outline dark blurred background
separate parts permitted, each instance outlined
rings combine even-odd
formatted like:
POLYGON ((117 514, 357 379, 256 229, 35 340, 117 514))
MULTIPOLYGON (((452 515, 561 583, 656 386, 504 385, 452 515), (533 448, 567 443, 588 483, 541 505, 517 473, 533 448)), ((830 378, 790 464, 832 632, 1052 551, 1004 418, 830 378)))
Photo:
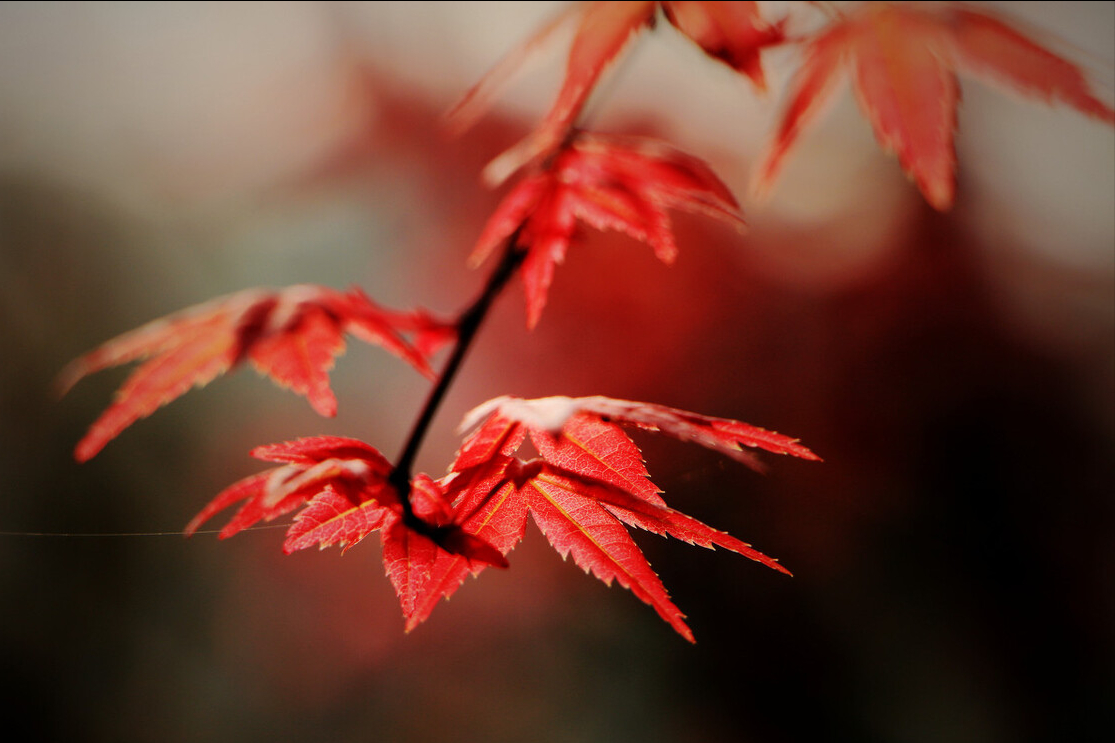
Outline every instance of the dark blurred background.
MULTIPOLYGON (((329 421, 248 370, 219 380, 134 425, 87 465, 74 464, 70 450, 127 374, 121 369, 93 376, 59 402, 52 380, 69 359, 144 321, 223 293, 258 285, 359 284, 383 304, 454 313, 484 280, 463 262, 500 194, 480 187, 479 168, 529 130, 557 88, 563 46, 544 56, 477 129, 453 142, 441 132, 440 114, 507 49, 555 9, 554 3, 311 3, 72 4, 0 4, 0 348, 0 662, 4 720, 24 740, 97 741, 756 741, 1002 742, 1107 740, 1115 725, 1115 520, 1115 137, 1110 128, 963 80, 957 207, 935 214, 877 145, 848 92, 802 141, 772 197, 761 203, 746 198, 749 174, 798 58, 791 49, 767 55, 774 93, 764 98, 665 26, 645 37, 592 104, 594 126, 660 136, 708 160, 741 198, 752 229, 744 236, 702 218, 677 215, 679 261, 667 268, 630 238, 587 230, 557 275, 541 325, 528 334, 517 284, 497 304, 421 455, 420 467, 438 477, 454 454, 459 416, 488 397, 603 394, 737 418, 799 437, 826 459, 820 464, 771 457, 765 477, 694 446, 640 437, 652 476, 673 506, 753 543, 795 571, 792 580, 732 554, 636 535, 698 637, 691 647, 626 590, 606 588, 554 554, 532 526, 506 572, 488 570, 407 636, 373 539, 353 550, 281 554, 282 531, 259 529, 234 538, 112 535, 178 531, 221 487, 261 467, 246 455, 254 445, 320 433, 361 437, 392 455, 400 446, 429 384, 380 351, 355 345, 333 373, 341 414, 329 421)), ((1109 101, 1115 52, 1115 3, 999 3, 1093 72, 1109 101)))

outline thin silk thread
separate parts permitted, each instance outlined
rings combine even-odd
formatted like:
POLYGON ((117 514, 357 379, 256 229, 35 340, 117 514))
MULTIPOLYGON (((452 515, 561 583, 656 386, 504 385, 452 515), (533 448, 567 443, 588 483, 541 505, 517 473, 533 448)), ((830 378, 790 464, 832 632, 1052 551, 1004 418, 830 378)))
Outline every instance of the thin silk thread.
MULTIPOLYGON (((44 532, 0 531, 0 537, 43 537, 66 538, 103 538, 128 537, 183 536, 183 530, 176 531, 146 532, 102 533, 44 532)), ((289 528, 290 524, 269 524, 267 525, 257 525, 241 530, 248 531, 280 529, 289 528)), ((198 535, 205 534, 218 534, 221 529, 210 529, 194 532, 198 535)))

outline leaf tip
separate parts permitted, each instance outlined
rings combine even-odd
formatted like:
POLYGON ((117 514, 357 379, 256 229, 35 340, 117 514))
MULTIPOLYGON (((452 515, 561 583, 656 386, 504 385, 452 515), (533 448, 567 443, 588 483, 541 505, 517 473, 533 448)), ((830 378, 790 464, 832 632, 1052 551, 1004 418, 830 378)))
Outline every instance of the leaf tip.
POLYGON ((107 443, 107 440, 101 440, 100 437, 94 437, 91 432, 81 439, 75 447, 73 454, 75 461, 79 463, 85 463, 91 459, 102 450, 107 443))
POLYGON ((437 380, 438 376, 437 374, 426 360, 422 359, 421 365, 416 367, 420 374, 428 380, 432 382, 437 380))
POLYGON ((790 577, 793 577, 793 573, 787 568, 782 565, 777 559, 771 558, 771 562, 766 563, 769 567, 790 577))
POLYGON ((58 398, 65 396, 88 372, 83 357, 70 362, 56 376, 51 386, 54 395, 58 398))
POLYGON ((498 156, 488 163, 481 172, 481 182, 488 188, 493 189, 498 187, 503 183, 523 164, 518 153, 513 151, 508 151, 498 156))
POLYGON ((936 210, 943 213, 950 211, 954 201, 955 188, 950 179, 936 179, 921 184, 919 189, 930 205, 936 210))
POLYGON ((326 396, 316 397, 310 400, 311 406, 315 412, 323 417, 332 418, 336 417, 338 410, 338 404, 334 395, 331 393, 326 396))
POLYGON ((791 439, 786 443, 785 451, 780 453, 789 454, 805 460, 811 461, 824 462, 823 458, 807 447, 800 443, 800 439, 791 439))

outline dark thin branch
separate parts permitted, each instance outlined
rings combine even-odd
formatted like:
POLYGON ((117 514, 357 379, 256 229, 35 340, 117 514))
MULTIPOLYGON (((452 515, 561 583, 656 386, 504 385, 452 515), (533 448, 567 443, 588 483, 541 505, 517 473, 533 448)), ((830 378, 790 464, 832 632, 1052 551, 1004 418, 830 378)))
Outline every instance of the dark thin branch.
POLYGON ((522 228, 522 224, 508 239, 501 260, 489 276, 481 293, 474 302, 462 311, 457 322, 457 338, 449 358, 434 387, 431 391, 399 456, 388 481, 399 495, 402 504, 404 523, 419 532, 436 531, 436 527, 427 524, 415 515, 409 499, 411 478, 414 461, 432 421, 448 389, 451 385, 475 336, 495 299, 506 285, 526 256, 526 251, 517 244, 522 228))

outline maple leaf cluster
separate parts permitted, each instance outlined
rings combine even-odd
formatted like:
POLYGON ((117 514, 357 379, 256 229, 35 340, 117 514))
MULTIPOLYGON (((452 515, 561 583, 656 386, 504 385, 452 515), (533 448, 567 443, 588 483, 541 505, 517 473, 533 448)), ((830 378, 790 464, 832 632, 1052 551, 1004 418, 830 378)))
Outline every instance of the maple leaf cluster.
POLYGON ((223 491, 188 524, 188 535, 229 506, 240 505, 219 536, 223 537, 297 511, 284 542, 285 552, 338 545, 347 550, 378 530, 386 572, 400 599, 408 630, 428 618, 435 605, 488 566, 507 567, 507 555, 523 537, 529 515, 557 552, 607 584, 619 583, 645 602, 686 639, 694 639, 683 617, 626 529, 633 527, 710 548, 723 547, 787 573, 777 561, 666 504, 624 427, 657 432, 705 446, 756 468, 755 450, 819 459, 797 440, 741 422, 605 397, 522 399, 502 396, 479 407, 465 420, 469 433, 444 477, 410 473, 414 453, 491 302, 515 271, 522 272, 528 329, 539 323, 554 275, 582 226, 619 231, 646 244, 668 265, 678 254, 669 215, 673 209, 701 213, 741 228, 745 222, 737 200, 707 164, 664 143, 579 130, 580 115, 606 68, 661 17, 714 59, 741 73, 760 91, 767 89, 761 57, 765 49, 792 42, 804 45, 804 61, 790 85, 788 104, 756 177, 757 187, 768 188, 804 127, 814 119, 847 69, 880 144, 893 151, 932 206, 945 210, 955 197, 956 70, 1001 82, 1032 97, 1063 103, 1109 124, 1115 122, 1114 110, 1094 96, 1082 70, 990 14, 947 2, 931 6, 868 3, 833 13, 819 31, 793 40, 787 33, 788 19, 766 20, 755 2, 588 2, 573 5, 502 59, 447 116, 451 128, 461 132, 483 113, 500 87, 568 21, 576 24, 563 82, 550 111, 527 137, 491 161, 482 176, 492 186, 518 175, 475 242, 469 262, 475 266, 500 253, 482 296, 450 322, 424 312, 383 309, 356 287, 345 292, 314 285, 248 290, 198 305, 120 336, 74 361, 61 376, 63 390, 90 373, 124 363, 142 361, 76 447, 75 457, 87 461, 132 423, 244 361, 302 396, 323 416, 334 416, 337 405, 327 375, 348 334, 384 348, 436 382, 402 455, 393 463, 366 442, 322 435, 256 448, 252 456, 279 465, 241 480, 223 491), (453 352, 440 374, 430 367, 433 353, 452 342, 453 352), (537 457, 518 456, 528 440, 537 457))
POLYGON ((301 508, 287 532, 284 551, 339 545, 346 550, 380 530, 385 569, 400 599, 408 631, 427 618, 439 600, 454 593, 469 574, 475 575, 489 565, 508 566, 505 557, 524 536, 528 513, 557 551, 607 584, 617 582, 650 605, 685 638, 693 641, 693 634, 625 526, 632 526, 709 548, 719 545, 786 573, 785 567, 747 544, 667 506, 645 469, 639 449, 620 426, 632 426, 695 442, 756 466, 754 456, 745 447, 817 460, 816 455, 793 439, 736 421, 708 417, 661 406, 599 397, 526 400, 504 397, 487 402, 469 414, 463 426, 475 429, 460 448, 448 474, 437 481, 420 472, 409 484, 415 520, 408 523, 397 487, 391 483, 392 466, 375 448, 354 439, 317 437, 256 448, 252 456, 282 465, 246 478, 224 490, 188 524, 190 535, 217 512, 241 502, 239 509, 219 533, 222 538, 301 508), (528 436, 539 457, 525 461, 515 456, 528 436))

